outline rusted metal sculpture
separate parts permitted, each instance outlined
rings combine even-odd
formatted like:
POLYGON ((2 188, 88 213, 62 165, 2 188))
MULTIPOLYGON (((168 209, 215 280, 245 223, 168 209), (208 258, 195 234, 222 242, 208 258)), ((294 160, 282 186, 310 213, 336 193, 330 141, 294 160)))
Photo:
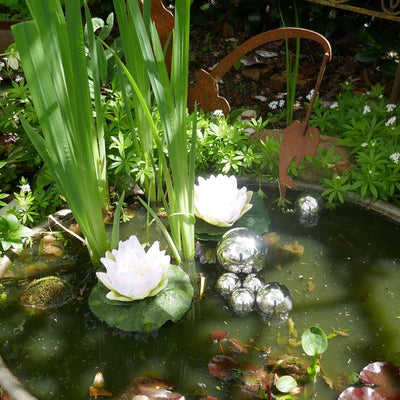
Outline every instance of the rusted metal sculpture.
POLYGON ((308 124, 312 110, 325 70, 327 62, 331 60, 332 54, 330 43, 322 35, 306 29, 296 28, 278 28, 252 37, 222 59, 211 72, 200 70, 197 85, 189 90, 188 107, 192 111, 195 103, 206 112, 221 109, 226 116, 230 110, 229 102, 218 94, 218 83, 233 65, 250 51, 266 43, 283 39, 298 38, 306 39, 315 41, 323 47, 324 57, 307 113, 305 121, 301 122, 297 121, 292 122, 284 131, 284 136, 280 147, 279 168, 279 179, 281 191, 281 197, 284 198, 286 193, 286 187, 295 189, 295 184, 287 174, 287 170, 292 160, 296 157, 296 168, 305 155, 314 156, 318 147, 320 139, 319 129, 309 127, 308 124))
MULTIPOLYGON (((307 113, 305 121, 301 122, 297 121, 292 122, 284 131, 284 136, 281 144, 279 162, 279 180, 281 191, 281 197, 285 198, 286 187, 295 189, 295 184, 287 174, 287 170, 292 160, 296 157, 296 168, 306 154, 314 157, 320 140, 320 134, 318 129, 310 127, 308 124, 312 110, 323 76, 327 63, 332 57, 332 52, 330 44, 322 35, 310 30, 299 28, 280 28, 256 35, 239 46, 225 57, 209 73, 203 69, 199 71, 197 84, 188 91, 188 109, 193 112, 195 104, 206 112, 220 110, 226 115, 230 112, 230 106, 228 101, 219 95, 218 83, 234 64, 252 50, 267 43, 284 39, 298 38, 312 40, 318 43, 323 47, 324 55, 321 67, 307 113)), ((162 0, 152 0, 151 12, 153 20, 163 21, 160 17, 155 14, 167 12, 162 5, 162 0), (156 2, 158 7, 152 5, 156 2)), ((160 23, 156 24, 160 36, 169 37, 168 27, 160 23)))

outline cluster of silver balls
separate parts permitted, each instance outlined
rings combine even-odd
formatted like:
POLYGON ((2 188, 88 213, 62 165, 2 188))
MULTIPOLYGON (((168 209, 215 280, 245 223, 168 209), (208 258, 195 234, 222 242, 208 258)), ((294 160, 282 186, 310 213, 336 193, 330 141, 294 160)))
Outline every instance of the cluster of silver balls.
POLYGON ((239 315, 243 316, 255 310, 264 316, 270 316, 275 314, 282 315, 286 315, 292 308, 292 297, 289 289, 285 286, 276 282, 265 283, 256 273, 262 270, 265 266, 267 251, 267 246, 261 235, 246 228, 234 228, 224 234, 217 248, 217 261, 226 271, 218 279, 216 285, 216 290, 226 299, 228 299, 233 310, 239 315))

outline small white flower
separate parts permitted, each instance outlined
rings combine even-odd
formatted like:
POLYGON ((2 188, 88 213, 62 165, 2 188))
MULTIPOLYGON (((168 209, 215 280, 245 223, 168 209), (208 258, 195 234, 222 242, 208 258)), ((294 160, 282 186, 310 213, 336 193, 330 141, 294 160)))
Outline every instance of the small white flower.
POLYGON ((396 120, 396 117, 394 116, 392 117, 388 120, 387 120, 385 124, 386 126, 390 126, 394 124, 396 120))
POLYGON ((278 106, 278 101, 273 101, 269 103, 269 108, 273 110, 277 108, 278 106))
POLYGON ((368 174, 373 174, 373 171, 371 170, 367 171, 370 173, 368 174))
POLYGON ((214 111, 213 110, 212 117, 216 118, 217 117, 224 117, 224 114, 222 110, 218 109, 214 111))
POLYGON ((17 75, 15 78, 15 82, 17 82, 17 83, 23 80, 24 79, 21 75, 17 75))
POLYGON ((363 115, 367 114, 367 113, 371 112, 371 109, 369 105, 365 105, 363 109, 363 115))
POLYGON ((400 159, 400 153, 398 152, 394 152, 396 153, 391 154, 389 158, 396 164, 398 164, 400 159))
POLYGON ((338 103, 337 102, 333 102, 330 107, 332 109, 334 109, 338 107, 338 103))
POLYGON ((113 250, 106 253, 106 257, 99 259, 105 267, 107 272, 96 272, 98 279, 111 291, 105 296, 111 300, 128 301, 139 300, 154 296, 166 287, 168 280, 165 276, 170 266, 170 257, 166 255, 164 250, 160 251, 159 246, 159 242, 156 240, 146 253, 136 236, 132 235, 128 240, 119 242, 118 250, 113 250))
POLYGON ((368 145, 368 143, 367 142, 363 142, 361 145, 361 147, 367 147, 368 145))
POLYGON ((341 178, 338 174, 337 176, 336 174, 335 179, 340 180, 341 178))
POLYGON ((371 146, 374 147, 376 144, 375 140, 374 142, 371 142, 371 146))
POLYGON ((279 107, 282 108, 283 108, 285 104, 285 100, 281 99, 280 101, 279 99, 279 107))
POLYGON ((228 176, 220 174, 216 178, 213 174, 207 180, 199 176, 198 183, 194 188, 194 210, 195 216, 205 221, 210 224, 223 227, 230 227, 246 212, 252 207, 251 200, 253 192, 244 187, 239 190, 237 187, 237 180, 235 176, 228 176))
POLYGON ((386 106, 386 110, 387 112, 391 112, 395 110, 396 108, 396 104, 387 104, 386 106))
POLYGON ((31 192, 31 189, 29 184, 23 184, 25 185, 21 185, 20 188, 22 192, 27 193, 31 192))
POLYGON ((5 63, 1 61, 0 62, 0 69, 4 68, 5 67, 5 63))
POLYGON ((314 89, 312 89, 306 97, 309 101, 311 100, 314 94, 314 89))

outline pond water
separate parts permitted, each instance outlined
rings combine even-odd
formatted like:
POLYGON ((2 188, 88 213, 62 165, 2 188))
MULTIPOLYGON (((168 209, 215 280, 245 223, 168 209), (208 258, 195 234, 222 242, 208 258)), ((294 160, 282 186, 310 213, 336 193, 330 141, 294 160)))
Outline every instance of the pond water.
MULTIPOLYGON (((312 360, 303 354, 300 346, 292 346, 287 343, 289 332, 287 322, 277 319, 264 320, 255 311, 244 317, 237 316, 222 297, 215 292, 215 283, 222 271, 218 266, 209 264, 187 266, 206 276, 204 297, 195 304, 184 320, 176 324, 167 324, 158 330, 147 334, 122 332, 98 321, 87 306, 85 287, 93 284, 93 277, 88 273, 76 275, 66 271, 61 275, 79 284, 81 297, 72 304, 58 310, 39 315, 30 315, 20 309, 17 302, 0 309, 0 353, 9 367, 30 392, 41 400, 54 399, 89 399, 89 387, 97 370, 104 374, 107 389, 117 395, 124 392, 134 378, 142 376, 165 379, 176 384, 176 391, 185 395, 187 399, 200 399, 205 393, 222 399, 243 398, 235 393, 239 380, 224 381, 209 374, 208 363, 213 357, 221 353, 219 346, 210 339, 210 332, 216 329, 226 330, 228 336, 249 345, 248 354, 232 355, 240 364, 265 365, 271 360, 283 360, 287 354, 299 357, 305 365, 310 365, 312 360)), ((279 252, 271 248, 265 268, 259 273, 266 282, 281 282, 292 291, 294 308, 289 314, 299 338, 307 327, 317 325, 328 335, 337 331, 338 335, 330 338, 327 350, 319 361, 326 380, 318 375, 316 383, 306 385, 305 390, 295 398, 334 400, 348 384, 347 376, 373 361, 388 361, 400 366, 400 293, 400 261, 399 226, 377 215, 354 205, 348 205, 333 212, 323 211, 317 227, 305 228, 299 225, 294 215, 275 212, 269 202, 271 213, 270 231, 280 235, 279 246, 297 241, 305 250, 301 257, 279 257, 279 252), (329 388, 325 380, 334 382, 335 389, 329 388)), ((126 233, 143 235, 141 217, 135 217, 134 221, 128 224, 126 233)))

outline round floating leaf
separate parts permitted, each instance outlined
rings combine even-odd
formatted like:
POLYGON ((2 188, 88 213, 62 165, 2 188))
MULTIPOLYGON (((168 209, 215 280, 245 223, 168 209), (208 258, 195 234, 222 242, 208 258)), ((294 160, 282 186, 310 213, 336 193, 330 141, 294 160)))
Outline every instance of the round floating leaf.
POLYGON ((349 387, 342 392, 338 398, 338 400, 387 400, 386 398, 382 396, 372 388, 368 387, 349 387))
POLYGON ((297 382, 292 376, 288 375, 285 375, 280 377, 276 383, 276 387, 279 391, 283 393, 287 393, 291 391, 297 387, 297 382))
POLYGON ((176 322, 182 318, 185 313, 191 306, 193 294, 193 287, 190 282, 189 276, 179 267, 171 264, 167 273, 168 283, 167 287, 155 296, 146 298, 142 300, 130 302, 122 302, 109 300, 105 297, 109 290, 100 282, 95 285, 89 297, 89 304, 92 311, 98 318, 104 321, 113 327, 116 327, 124 331, 134 331, 149 332, 159 328, 166 322, 170 320, 176 322))
POLYGON ((376 386, 375 389, 378 392, 388 400, 400 400, 400 368, 386 362, 374 362, 369 364, 363 368, 359 375, 361 380, 366 383, 376 386))
POLYGON ((313 356, 317 354, 321 354, 325 352, 327 348, 328 344, 327 338, 325 332, 318 327, 314 326, 306 329, 302 336, 302 346, 305 353, 310 356, 313 356))

